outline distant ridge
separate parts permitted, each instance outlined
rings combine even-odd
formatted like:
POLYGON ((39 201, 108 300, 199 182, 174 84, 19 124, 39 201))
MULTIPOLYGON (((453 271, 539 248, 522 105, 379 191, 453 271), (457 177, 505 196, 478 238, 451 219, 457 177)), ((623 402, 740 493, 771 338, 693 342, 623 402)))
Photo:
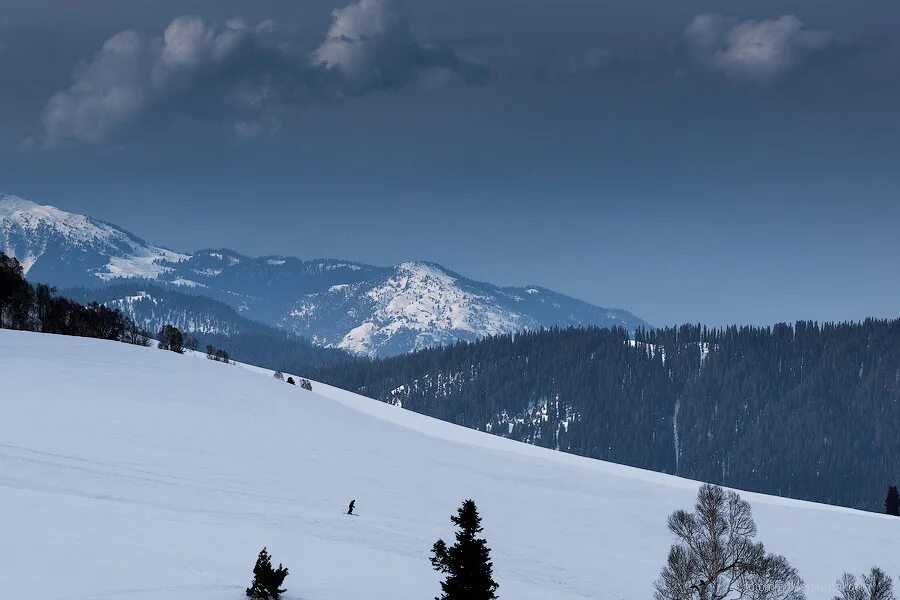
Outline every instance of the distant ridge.
MULTIPOLYGON (((490 335, 557 326, 591 325, 623 328, 630 331, 649 324, 625 310, 603 308, 539 287, 505 287, 474 281, 432 262, 405 262, 393 267, 379 267, 351 261, 331 259, 307 260, 278 256, 249 257, 224 248, 182 253, 156 246, 115 225, 9 195, 0 195, 0 250, 21 260, 29 279, 65 288, 97 289, 114 282, 123 293, 119 303, 139 294, 149 281, 158 286, 208 297, 228 305, 244 317, 309 338, 316 345, 343 349, 360 356, 389 356, 461 340, 473 340, 490 335)), ((199 322, 203 319, 182 315, 187 322, 199 322)), ((219 323, 224 332, 238 325, 219 323)), ((96 300, 111 301, 98 291, 96 300)), ((164 313, 166 308, 157 305, 157 313, 164 313)))

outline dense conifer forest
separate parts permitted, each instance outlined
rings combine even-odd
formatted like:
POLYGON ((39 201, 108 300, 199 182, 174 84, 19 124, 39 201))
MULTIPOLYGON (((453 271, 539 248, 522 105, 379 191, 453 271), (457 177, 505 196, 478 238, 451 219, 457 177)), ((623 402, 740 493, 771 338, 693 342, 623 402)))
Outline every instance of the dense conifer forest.
POLYGON ((709 329, 696 325, 637 332, 633 339, 620 329, 580 328, 508 335, 376 361, 359 361, 320 369, 315 378, 448 421, 541 446, 749 490, 882 511, 886 486, 900 477, 900 320, 869 320, 859 323, 829 323, 799 322, 793 325, 709 329))

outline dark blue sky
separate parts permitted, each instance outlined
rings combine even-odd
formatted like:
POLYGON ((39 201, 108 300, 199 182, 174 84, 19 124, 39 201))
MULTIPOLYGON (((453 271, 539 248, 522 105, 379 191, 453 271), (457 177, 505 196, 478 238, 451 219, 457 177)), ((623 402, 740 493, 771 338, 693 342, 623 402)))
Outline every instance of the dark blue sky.
POLYGON ((836 320, 900 314, 900 33, 900 4, 879 0, 860 6, 834 0, 779 2, 624 2, 511 0, 401 3, 384 0, 326 2, 207 0, 146 3, 4 0, 0 37, 0 190, 112 221, 153 241, 186 250, 224 245, 249 254, 343 257, 382 265, 415 258, 433 260, 474 278, 505 284, 537 283, 602 305, 628 308, 651 322, 762 323, 807 318, 836 320))

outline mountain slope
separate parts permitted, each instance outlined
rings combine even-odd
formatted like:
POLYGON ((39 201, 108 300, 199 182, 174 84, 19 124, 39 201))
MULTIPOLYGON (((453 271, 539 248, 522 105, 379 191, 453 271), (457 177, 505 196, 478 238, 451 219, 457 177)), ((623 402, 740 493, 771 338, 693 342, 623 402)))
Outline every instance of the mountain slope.
POLYGON ((0 251, 19 259, 30 280, 48 282, 60 287, 95 284, 117 278, 138 277, 154 279, 171 270, 173 265, 187 256, 148 244, 143 240, 120 228, 88 217, 62 211, 51 206, 42 206, 15 196, 0 193, 0 251))
POLYGON ((72 288, 60 291, 62 296, 84 303, 94 301, 119 310, 134 321, 142 325, 148 332, 155 333, 168 323, 183 331, 194 335, 203 334, 230 337, 242 334, 284 332, 243 317, 226 304, 201 295, 186 293, 143 280, 135 283, 115 283, 99 288, 72 288))
POLYGON ((895 433, 900 427, 900 320, 869 320, 861 323, 821 324, 802 322, 792 325, 711 329, 694 326, 639 332, 633 340, 623 330, 584 328, 503 336, 374 361, 359 361, 317 371, 314 377, 383 401, 464 426, 548 448, 756 491, 880 511, 887 486, 900 477, 900 439, 895 433))
MULTIPOLYGON (((0 196, 0 247, 26 264, 28 278, 61 287, 97 288, 106 283, 135 282, 135 295, 147 279, 160 286, 202 295, 226 304, 245 317, 302 335, 323 346, 344 349, 360 355, 387 356, 451 342, 544 327, 576 325, 618 326, 631 330, 649 325, 625 310, 601 308, 539 287, 505 288, 465 278, 434 263, 408 262, 388 268, 347 261, 326 259, 306 261, 288 257, 271 256, 251 258, 227 249, 207 249, 184 255, 153 246, 119 228, 85 217, 9 196, 0 196)), ((185 316, 186 321, 203 322, 204 315, 185 316)), ((226 329, 240 326, 220 323, 216 326, 226 329)), ((169 309, 158 304, 158 313, 169 309)))
POLYGON ((99 288, 75 288, 62 291, 63 296, 83 303, 94 301, 119 310, 152 334, 159 331, 165 324, 172 324, 188 336, 197 338, 201 349, 208 344, 226 350, 232 358, 253 364, 262 364, 281 369, 300 368, 310 369, 317 366, 334 365, 350 362, 353 358, 341 350, 314 346, 306 338, 242 317, 226 304, 205 297, 158 286, 146 281, 134 283, 118 283, 99 288))
POLYGON ((339 347, 358 354, 386 356, 458 341, 545 327, 587 324, 624 327, 630 330, 647 324, 625 311, 600 308, 541 288, 502 288, 468 279, 432 263, 406 262, 373 279, 331 286, 327 291, 309 294, 299 301, 284 320, 285 327, 306 335, 325 345, 339 347))
MULTIPOLYGON (((0 585, 8 597, 36 599, 238 600, 249 582, 254 558, 263 546, 290 569, 285 600, 418 600, 438 593, 438 580, 427 559, 435 539, 452 535, 448 519, 463 498, 473 497, 481 510, 502 597, 522 600, 647 599, 672 540, 664 527, 669 511, 693 506, 696 482, 540 449, 457 427, 313 382, 312 393, 273 379, 269 372, 115 343, 0 330, 0 379, 4 384, 6 410, 0 424, 2 470, 0 508, 13 518, 0 520, 0 585), (358 519, 342 515, 350 499, 357 500, 358 519)), ((900 519, 747 493, 763 540, 771 551, 785 554, 807 581, 809 598, 829 597, 834 581, 844 570, 860 572, 876 563, 887 569, 900 550, 900 519)))

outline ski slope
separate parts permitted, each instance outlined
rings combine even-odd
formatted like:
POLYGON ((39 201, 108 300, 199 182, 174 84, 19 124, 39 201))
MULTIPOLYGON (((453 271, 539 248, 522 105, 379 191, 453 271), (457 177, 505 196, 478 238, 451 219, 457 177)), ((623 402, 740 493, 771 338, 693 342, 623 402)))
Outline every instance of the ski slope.
MULTIPOLYGON (((0 330, 0 597, 21 600, 237 600, 243 597, 257 553, 264 546, 291 570, 286 582, 288 600, 424 600, 438 594, 438 576, 430 569, 429 548, 438 537, 453 538, 449 518, 464 498, 475 498, 483 517, 502 598, 510 600, 647 599, 672 541, 664 524, 672 509, 692 507, 697 485, 692 481, 540 449, 458 427, 314 382, 312 393, 273 379, 269 371, 104 341, 0 330), (356 499, 358 519, 343 514, 350 500, 356 499)), ((771 551, 786 554, 808 583, 808 598, 831 598, 834 580, 845 570, 860 572, 877 563, 895 577, 900 570, 900 519, 846 509, 745 493, 752 505, 761 537, 771 551)), ((886 482, 874 482, 876 494, 886 482)))

